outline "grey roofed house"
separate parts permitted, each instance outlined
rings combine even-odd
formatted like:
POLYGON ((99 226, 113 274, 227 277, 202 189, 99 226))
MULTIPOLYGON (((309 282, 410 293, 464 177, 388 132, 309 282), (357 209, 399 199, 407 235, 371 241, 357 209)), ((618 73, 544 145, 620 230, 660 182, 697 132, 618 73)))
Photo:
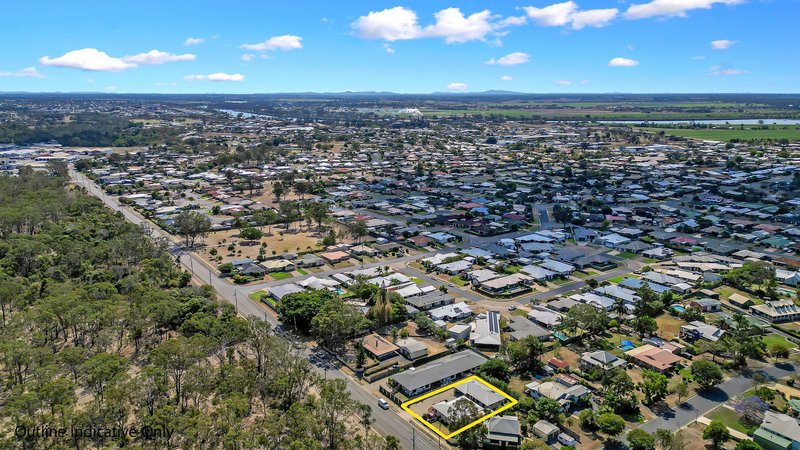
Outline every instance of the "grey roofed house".
POLYGON ((521 272, 532 277, 533 279, 538 281, 543 280, 549 280, 556 276, 556 273, 539 266, 532 265, 528 265, 521 268, 520 271, 521 272))
POLYGON ((472 380, 454 387, 456 394, 465 396, 480 406, 484 408, 492 410, 500 406, 506 399, 506 398, 478 381, 472 380))
POLYGON ((800 447, 800 423, 794 418, 786 414, 778 413, 771 411, 766 411, 764 415, 764 419, 760 427, 754 434, 754 441, 766 449, 787 449, 795 450, 800 447))
POLYGON ((532 321, 517 317, 512 317, 508 323, 508 326, 512 331, 508 333, 512 341, 519 341, 529 336, 534 336, 541 340, 545 340, 549 338, 552 332, 548 330, 532 322, 532 321))
POLYGON ((578 302, 572 299, 565 297, 564 297, 551 301, 545 304, 546 307, 555 311, 563 312, 567 311, 574 306, 578 304, 578 302))
POLYGON ((420 310, 427 310, 445 305, 451 304, 454 300, 454 296, 438 291, 437 291, 418 296, 407 297, 403 300, 408 304, 420 310))
POLYGON ((428 313, 434 321, 439 320, 444 320, 451 321, 466 318, 472 315, 473 313, 471 309, 465 302, 457 302, 459 303, 445 305, 429 310, 428 313))
POLYGON ((651 282, 663 285, 670 286, 682 283, 684 281, 679 278, 669 275, 653 271, 649 271, 642 275, 642 279, 651 282))
POLYGON ((500 322, 500 314, 496 311, 488 311, 478 316, 474 322, 473 331, 470 336, 470 340, 473 345, 484 347, 498 347, 501 345, 500 322))
POLYGON ((468 374, 487 361, 485 357, 471 350, 465 350, 449 355, 415 369, 406 371, 396 374, 391 377, 405 395, 414 396, 428 390, 437 385, 441 385, 451 382, 468 374))
POLYGON ((680 334, 682 338, 692 340, 700 339, 700 338, 715 342, 719 340, 725 332, 725 331, 716 326, 707 324, 701 321, 696 320, 680 327, 680 334))
POLYGON ((639 299, 635 291, 616 285, 608 285, 599 287, 593 290, 593 292, 603 295, 623 300, 627 303, 635 303, 639 299))
POLYGON ((580 363, 582 367, 598 367, 604 370, 609 370, 626 365, 625 361, 612 354, 609 352, 602 350, 591 352, 584 352, 581 356, 580 363))
POLYGON ((518 417, 514 415, 508 416, 496 416, 492 417, 485 422, 487 432, 485 440, 495 444, 510 443, 514 444, 519 442, 521 433, 520 429, 520 425, 518 417))
POLYGON ((531 311, 527 315, 528 319, 549 328, 554 326, 562 321, 562 314, 551 309, 538 305, 531 305, 531 311))
POLYGON ((495 279, 500 277, 501 275, 491 270, 487 269, 480 269, 469 272, 470 279, 477 283, 481 283, 495 279))
POLYGON ((277 300, 281 300, 284 296, 295 293, 303 292, 305 290, 303 288, 293 283, 286 284, 272 287, 268 289, 270 296, 277 300))
POLYGON ((568 275, 574 271, 575 267, 571 265, 549 259, 545 259, 541 265, 541 267, 556 273, 560 275, 568 275))
POLYGON ((619 245, 616 249, 620 250, 633 253, 640 253, 653 248, 653 246, 644 242, 636 240, 638 241, 633 241, 619 245))

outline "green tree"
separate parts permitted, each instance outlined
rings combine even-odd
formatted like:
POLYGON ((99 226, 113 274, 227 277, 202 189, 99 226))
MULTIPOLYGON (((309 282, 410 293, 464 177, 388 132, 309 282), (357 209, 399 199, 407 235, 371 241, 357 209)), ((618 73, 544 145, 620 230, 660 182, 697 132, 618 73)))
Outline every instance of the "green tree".
POLYGON ((508 360, 511 367, 518 372, 523 372, 536 371, 541 365, 541 357, 545 351, 542 343, 536 336, 527 336, 521 340, 512 342, 507 342, 502 349, 508 360))
POLYGON ((239 237, 244 240, 251 241, 256 241, 262 238, 262 232, 258 229, 249 227, 241 229, 239 233, 239 237))
POLYGON ((699 384, 701 388, 707 389, 721 382, 723 378, 723 373, 719 366, 713 362, 702 359, 693 362, 691 366, 691 374, 693 379, 699 384))
POLYGON ((343 351, 346 340, 361 331, 368 329, 370 325, 369 321, 353 306, 345 303, 335 297, 324 300, 317 313, 311 321, 311 331, 319 343, 331 351, 338 353, 343 351))
POLYGON ((597 424, 599 431, 607 436, 611 441, 625 430, 625 423, 623 418, 616 414, 607 412, 600 414, 597 418, 597 424))
POLYGON ((670 391, 676 395, 676 404, 681 405, 683 399, 685 399, 689 392, 689 387, 688 383, 684 380, 676 380, 670 387, 670 391))
POLYGON ((668 392, 668 380, 666 376, 660 373, 650 370, 645 369, 643 372, 642 391, 644 395, 644 402, 648 404, 652 404, 664 399, 668 392))
POLYGON ((195 211, 182 211, 173 219, 173 227, 178 234, 184 237, 185 246, 190 248, 194 246, 198 238, 204 237, 209 232, 211 225, 210 219, 206 216, 195 211))
POLYGON ((640 428, 635 428, 629 432, 627 438, 630 445, 630 450, 655 450, 655 440, 653 436, 640 428))
POLYGON ((714 449, 721 449, 724 443, 730 440, 731 436, 727 427, 722 422, 714 420, 708 426, 704 428, 702 438, 710 441, 714 449))
POLYGON ((745 439, 738 442, 733 450, 761 450, 762 448, 760 445, 749 439, 745 439))

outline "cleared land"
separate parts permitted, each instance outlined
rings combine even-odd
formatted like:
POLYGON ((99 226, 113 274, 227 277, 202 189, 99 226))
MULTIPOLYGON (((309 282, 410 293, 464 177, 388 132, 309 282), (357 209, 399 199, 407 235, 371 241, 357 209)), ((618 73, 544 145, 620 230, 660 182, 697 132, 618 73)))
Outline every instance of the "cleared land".
POLYGON ((728 128, 691 129, 675 128, 637 127, 637 129, 654 133, 658 133, 663 131, 666 135, 717 141, 744 140, 756 140, 769 139, 776 140, 781 139, 800 140, 800 126, 794 125, 773 125, 765 126, 769 129, 761 129, 761 126, 748 126, 746 125, 742 128, 737 125, 732 125, 728 128))

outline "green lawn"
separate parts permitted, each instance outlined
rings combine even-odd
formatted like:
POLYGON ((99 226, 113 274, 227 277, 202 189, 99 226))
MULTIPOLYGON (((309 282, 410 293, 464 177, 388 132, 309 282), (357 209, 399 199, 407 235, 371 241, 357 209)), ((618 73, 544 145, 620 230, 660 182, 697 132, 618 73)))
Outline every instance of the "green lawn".
POLYGON ((301 274, 302 275, 306 275, 309 273, 303 269, 297 269, 297 272, 301 274))
POLYGON ((728 427, 732 429, 743 433, 747 433, 748 427, 739 421, 739 415, 733 410, 723 406, 719 406, 706 415, 709 419, 720 421, 728 427))
POLYGON ((608 281, 612 283, 619 283, 625 279, 626 278, 628 278, 628 276, 620 276, 609 279, 608 281))
POLYGON ((520 265, 508 265, 506 268, 508 272, 513 273, 517 273, 523 267, 520 265))
POLYGON ((719 141, 729 141, 733 139, 745 140, 778 139, 800 140, 800 126, 794 125, 771 125, 765 130, 756 125, 746 125, 741 130, 739 126, 732 125, 730 128, 706 129, 652 128, 637 128, 637 129, 655 133, 662 131, 667 135, 719 141))
POLYGON ((521 309, 517 309, 513 311, 512 310, 511 315, 518 316, 527 316, 527 311, 521 309))
POLYGON ((626 259, 633 259, 638 257, 639 255, 635 253, 627 252, 622 252, 618 254, 620 255, 619 256, 626 259))
POLYGON ((469 281, 462 280, 461 278, 457 276, 452 276, 454 277, 450 277, 450 281, 455 285, 462 287, 469 285, 469 281))
POLYGON ((419 285, 424 283, 425 282, 421 279, 416 277, 412 277, 411 279, 415 284, 419 285))
POLYGON ((292 278, 293 276, 291 273, 287 272, 273 272, 275 273, 270 273, 269 276, 276 280, 282 280, 292 278))
POLYGON ((768 347, 774 344, 781 343, 787 346, 787 348, 796 348, 797 345, 789 341, 784 337, 780 335, 776 334, 769 334, 762 337, 764 344, 768 347))
POLYGON ((267 293, 263 291, 256 291, 251 293, 247 296, 252 300, 257 301, 260 301, 261 297, 267 293))
POLYGON ((682 376, 684 380, 688 381, 692 381, 691 369, 690 367, 686 367, 678 371, 678 374, 682 376))

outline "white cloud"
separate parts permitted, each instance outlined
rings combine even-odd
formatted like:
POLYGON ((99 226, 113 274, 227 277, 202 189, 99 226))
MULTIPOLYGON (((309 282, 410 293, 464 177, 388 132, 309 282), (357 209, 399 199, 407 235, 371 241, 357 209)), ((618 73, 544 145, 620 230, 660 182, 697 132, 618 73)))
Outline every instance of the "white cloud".
POLYGON ((15 71, 0 71, 0 77, 6 77, 29 78, 45 78, 35 67, 28 67, 15 71))
POLYGON ((435 23, 425 26, 420 25, 417 13, 409 8, 398 6, 378 11, 373 11, 355 20, 351 25, 354 34, 365 39, 379 39, 391 42, 402 40, 429 38, 444 38, 446 43, 462 43, 470 41, 486 41, 489 35, 500 35, 500 30, 509 26, 519 25, 525 22, 525 17, 511 17, 493 22, 494 17, 489 10, 480 11, 467 16, 458 8, 453 7, 444 9, 434 13, 435 23))
POLYGON ((447 89, 450 90, 461 90, 459 91, 467 90, 468 87, 467 84, 460 82, 454 82, 447 85, 447 89))
POLYGON ((82 70, 116 72, 134 68, 140 65, 157 65, 179 61, 192 61, 196 59, 195 54, 175 54, 154 49, 150 51, 120 58, 110 56, 106 53, 93 48, 85 48, 68 52, 58 58, 51 58, 47 56, 40 58, 39 62, 43 65, 78 69, 82 70))
POLYGON ((485 36, 493 30, 493 26, 488 21, 491 15, 490 10, 485 10, 465 17, 459 8, 447 8, 434 14, 437 23, 427 27, 423 31, 426 36, 435 37, 444 37, 446 43, 461 43, 474 40, 485 40, 485 36))
POLYGON ((571 0, 566 2, 553 4, 542 8, 534 7, 533 6, 523 7, 523 9, 527 14, 537 25, 546 26, 563 26, 568 24, 572 15, 578 10, 578 5, 571 0))
POLYGON ((589 84, 589 80, 582 80, 581 79, 580 84, 584 85, 589 84))
POLYGON ((185 61, 193 61, 196 59, 196 55, 192 54, 174 54, 153 49, 152 51, 124 57, 122 60, 127 63, 131 63, 137 65, 158 65, 170 62, 185 61))
POLYGON ((713 49, 720 50, 728 49, 730 47, 734 44, 738 42, 738 41, 723 39, 721 40, 717 40, 711 41, 710 45, 713 49))
POLYGON ((704 55, 699 55, 691 57, 691 60, 705 60, 706 58, 706 56, 704 55))
POLYGON ((618 57, 610 60, 608 64, 609 67, 634 67, 639 65, 639 61, 620 57, 618 57))
POLYGON ((388 43, 384 43, 383 46, 384 50, 389 54, 393 54, 395 53, 395 49, 389 44, 388 43))
POLYGON ((512 81, 513 79, 514 78, 508 75, 504 75, 500 77, 500 80, 505 81, 512 81))
POLYGON ((638 4, 632 4, 625 13, 626 18, 633 19, 638 19, 654 17, 686 17, 688 11, 699 9, 710 9, 716 4, 736 5, 743 2, 743 0, 654 0, 648 3, 638 4))
POLYGON ((584 10, 580 10, 578 4, 573 1, 567 1, 540 8, 531 6, 523 7, 527 15, 533 20, 535 24, 542 26, 565 26, 569 25, 574 29, 578 30, 588 26, 597 27, 602 27, 608 24, 619 14, 619 10, 615 8, 584 10))
POLYGON ((568 80, 560 80, 556 81, 556 84, 564 86, 568 86, 572 84, 572 82, 568 80))
POLYGON ((94 48, 86 48, 70 51, 59 57, 51 58, 47 56, 40 58, 39 62, 44 65, 49 66, 71 68, 90 71, 107 71, 116 72, 136 67, 136 64, 127 62, 120 58, 114 58, 105 53, 94 48))
POLYGON ((380 39, 392 42, 400 40, 414 39, 420 37, 421 29, 417 22, 417 14, 413 10, 400 6, 395 7, 379 11, 375 11, 369 12, 366 16, 362 16, 352 23, 351 26, 355 34, 366 39, 380 39))
POLYGON ((503 28, 511 26, 516 26, 523 25, 527 23, 527 16, 510 16, 497 22, 496 25, 498 27, 503 28))
POLYGON ((198 45, 205 43, 205 38, 202 38, 188 37, 184 43, 185 46, 189 46, 198 45))
POLYGON ((220 72, 204 75, 189 75, 184 77, 185 80, 190 81, 202 81, 206 80, 218 82, 239 82, 244 80, 244 76, 240 74, 229 74, 220 72))
POLYGON ((574 14, 570 17, 572 28, 578 30, 587 26, 596 27, 603 27, 609 24, 619 14, 619 10, 615 8, 610 8, 606 9, 597 9, 581 11, 574 14))
POLYGON ((504 56, 497 59, 493 58, 486 61, 486 64, 493 65, 493 64, 504 65, 508 66, 511 65, 516 65, 523 64, 529 62, 529 54, 522 52, 515 52, 504 56))
POLYGON ((273 51, 277 50, 288 51, 302 48, 301 37, 294 35, 283 35, 271 37, 265 41, 254 44, 243 44, 240 48, 256 51, 273 51))
POLYGON ((248 53, 246 53, 241 55, 240 59, 247 62, 252 61, 256 56, 256 55, 248 53))
POLYGON ((747 71, 737 69, 727 68, 720 66, 711 66, 709 74, 711 76, 731 76, 735 75, 746 74, 747 71))

